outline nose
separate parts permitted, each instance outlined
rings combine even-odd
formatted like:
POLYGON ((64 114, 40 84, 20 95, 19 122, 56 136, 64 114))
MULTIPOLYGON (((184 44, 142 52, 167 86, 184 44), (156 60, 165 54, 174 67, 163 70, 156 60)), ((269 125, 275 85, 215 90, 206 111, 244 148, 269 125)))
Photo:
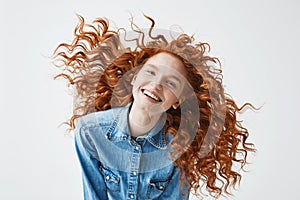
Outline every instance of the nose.
POLYGON ((153 89, 155 89, 161 91, 165 88, 165 84, 167 77, 163 74, 157 74, 151 81, 151 82, 153 89))
POLYGON ((158 79, 154 79, 151 83, 151 84, 153 88, 154 89, 158 90, 162 90, 163 88, 162 82, 162 78, 156 78, 158 79))
POLYGON ((158 90, 162 90, 163 88, 163 87, 161 83, 153 82, 153 85, 154 89, 158 90))

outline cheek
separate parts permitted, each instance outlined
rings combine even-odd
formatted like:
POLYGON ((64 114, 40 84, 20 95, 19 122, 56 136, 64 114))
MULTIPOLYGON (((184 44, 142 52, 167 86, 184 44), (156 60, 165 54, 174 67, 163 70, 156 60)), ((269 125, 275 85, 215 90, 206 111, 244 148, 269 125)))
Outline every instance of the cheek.
POLYGON ((136 92, 142 87, 148 84, 150 82, 148 81, 144 78, 140 76, 135 77, 137 78, 132 82, 132 91, 133 93, 136 92))
POLYGON ((138 76, 135 78, 134 79, 131 83, 133 87, 134 88, 138 88, 141 84, 141 78, 138 76))
POLYGON ((173 104, 177 102, 178 100, 177 96, 172 92, 169 90, 168 89, 165 93, 165 97, 166 97, 168 103, 173 104))

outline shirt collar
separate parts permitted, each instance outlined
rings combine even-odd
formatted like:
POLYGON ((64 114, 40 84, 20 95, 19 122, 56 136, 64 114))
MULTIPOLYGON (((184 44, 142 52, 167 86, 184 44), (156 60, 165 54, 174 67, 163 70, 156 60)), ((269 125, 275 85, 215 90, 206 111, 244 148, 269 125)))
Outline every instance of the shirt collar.
MULTIPOLYGON (((112 109, 112 113, 114 117, 114 122, 111 128, 106 135, 109 140, 113 142, 116 142, 125 140, 129 140, 131 139, 129 127, 128 122, 129 111, 131 107, 132 103, 130 103, 125 106, 120 108, 121 109, 112 109)), ((163 127, 166 120, 166 114, 163 114, 160 120, 158 120, 157 124, 146 134, 142 136, 137 137, 139 138, 143 138, 150 142, 151 144, 157 148, 162 149, 166 149, 167 147, 167 142, 164 136, 164 131, 163 127)))

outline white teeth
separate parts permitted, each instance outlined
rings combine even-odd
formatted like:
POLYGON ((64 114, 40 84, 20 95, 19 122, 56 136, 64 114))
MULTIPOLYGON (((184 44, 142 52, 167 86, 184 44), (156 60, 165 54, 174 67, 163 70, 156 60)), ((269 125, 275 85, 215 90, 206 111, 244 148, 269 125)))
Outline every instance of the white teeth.
POLYGON ((155 100, 158 101, 160 101, 160 98, 155 95, 149 91, 148 90, 144 90, 144 94, 148 95, 149 96, 155 100))

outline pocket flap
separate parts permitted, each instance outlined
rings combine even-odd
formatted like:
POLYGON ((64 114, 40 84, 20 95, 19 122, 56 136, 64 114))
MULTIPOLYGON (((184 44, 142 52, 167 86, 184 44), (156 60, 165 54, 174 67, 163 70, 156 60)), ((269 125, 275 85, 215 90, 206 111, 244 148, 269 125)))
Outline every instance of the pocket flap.
POLYGON ((111 190, 112 191, 119 191, 120 187, 120 176, 117 175, 110 170, 102 166, 100 166, 100 171, 102 174, 106 184, 107 188, 111 190))
POLYGON ((167 180, 151 180, 150 183, 150 185, 154 186, 156 189, 161 190, 161 191, 165 189, 165 186, 166 188, 169 181, 167 180))

